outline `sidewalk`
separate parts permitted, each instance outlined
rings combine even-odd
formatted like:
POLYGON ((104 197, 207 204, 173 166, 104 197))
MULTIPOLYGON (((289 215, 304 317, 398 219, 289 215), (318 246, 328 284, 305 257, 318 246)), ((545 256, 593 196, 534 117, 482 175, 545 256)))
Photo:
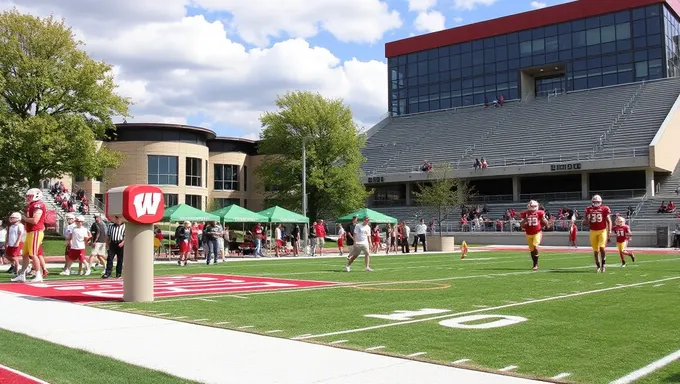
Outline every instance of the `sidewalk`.
POLYGON ((65 346, 76 348, 199 382, 210 383, 285 384, 410 384, 418 383, 439 384, 462 383, 497 384, 531 384, 539 381, 516 378, 325 346, 161 319, 85 306, 0 292, 0 301, 5 309, 0 314, 0 327, 65 346), (39 321, 49 317, 49 322, 39 321))

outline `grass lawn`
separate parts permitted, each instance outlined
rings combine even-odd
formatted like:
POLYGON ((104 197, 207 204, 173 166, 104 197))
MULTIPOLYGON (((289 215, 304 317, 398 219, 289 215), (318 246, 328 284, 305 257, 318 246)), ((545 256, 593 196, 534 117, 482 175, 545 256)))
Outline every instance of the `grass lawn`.
POLYGON ((48 382, 52 384, 69 384, 73 383, 104 384, 119 383, 123 384, 134 383, 149 383, 176 384, 195 383, 192 381, 178 378, 164 373, 143 368, 105 357, 43 341, 20 334, 0 329, 0 339, 4 340, 0 345, 0 362, 4 365, 48 382))
MULTIPOLYGON (((524 252, 473 252, 463 261, 458 255, 420 254, 374 257, 371 262, 374 272, 363 272, 363 259, 356 260, 351 273, 344 272, 344 258, 330 258, 279 260, 273 259, 231 262, 207 266, 201 263, 183 267, 167 264, 156 265, 156 276, 205 273, 338 282, 335 286, 308 289, 280 290, 159 298, 148 304, 116 303, 120 310, 166 317, 188 316, 183 320, 204 319, 196 323, 319 343, 446 364, 466 360, 457 364, 479 369, 498 371, 507 367, 510 372, 528 377, 551 378, 559 375, 569 382, 608 383, 680 349, 678 295, 680 291, 680 255, 637 255, 638 260, 624 269, 619 267, 618 256, 610 252, 607 273, 596 274, 590 253, 542 253, 539 272, 531 272, 529 256, 524 252)), ((680 376, 680 363, 673 363, 639 382, 662 384, 676 382, 680 376)), ((0 275, 0 283, 9 278, 0 275)))

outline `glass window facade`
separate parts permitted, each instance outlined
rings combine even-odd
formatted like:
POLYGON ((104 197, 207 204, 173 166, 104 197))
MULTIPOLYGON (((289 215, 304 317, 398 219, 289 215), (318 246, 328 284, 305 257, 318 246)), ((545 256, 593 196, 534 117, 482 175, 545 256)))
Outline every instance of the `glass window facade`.
POLYGON ((679 47, 680 41, 680 21, 675 16, 673 12, 664 5, 664 20, 663 18, 665 35, 665 57, 667 62, 666 67, 667 73, 667 77, 673 77, 680 76, 680 51, 679 47))
POLYGON ((215 209, 220 209, 227 206, 237 204, 235 205, 240 205, 240 199, 236 198, 216 198, 214 199, 215 209))
POLYGON ((522 71, 560 66, 562 78, 542 78, 536 74, 536 91, 539 96, 557 88, 570 91, 666 77, 671 72, 665 68, 664 48, 673 40, 674 68, 678 68, 678 19, 660 3, 646 7, 628 10, 462 43, 390 58, 388 62, 389 80, 389 109, 393 116, 480 104, 487 100, 494 100, 503 95, 506 101, 521 98, 520 80, 522 71))
POLYGON ((186 196, 185 194, 185 204, 198 209, 203 209, 202 205, 203 197, 199 195, 191 195, 187 194, 186 196))
POLYGON ((148 155, 148 184, 157 185, 178 185, 178 156, 168 156, 148 155))
POLYGON ((238 165, 220 164, 214 164, 214 190, 232 190, 236 191, 239 190, 239 184, 238 175, 239 167, 238 165))
POLYGON ((202 159, 186 157, 186 164, 185 173, 186 171, 185 180, 185 185, 188 186, 202 187, 202 159))
POLYGON ((175 206, 179 204, 178 195, 179 194, 163 194, 165 207, 170 207, 175 206))

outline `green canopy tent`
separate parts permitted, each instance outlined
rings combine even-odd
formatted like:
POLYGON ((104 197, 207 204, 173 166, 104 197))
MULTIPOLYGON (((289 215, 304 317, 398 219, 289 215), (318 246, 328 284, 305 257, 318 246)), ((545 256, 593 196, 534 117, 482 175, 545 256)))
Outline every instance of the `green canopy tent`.
POLYGON ((369 217, 372 223, 381 224, 386 224, 388 223, 393 224, 398 222, 397 219, 374 210, 366 208, 363 208, 356 211, 347 214, 337 219, 337 222, 350 222, 355 215, 359 221, 363 220, 365 217, 369 217))
POLYGON ((205 212, 186 204, 180 204, 178 205, 166 208, 162 220, 164 222, 194 221, 219 221, 220 217, 217 215, 205 212))
POLYGON ((269 218, 257 213, 249 210, 239 206, 235 204, 233 204, 212 212, 211 214, 219 216, 221 222, 226 223, 248 223, 267 222, 269 218))
POLYGON ((266 218, 265 222, 276 223, 305 224, 309 224, 309 219, 302 215, 285 209, 278 206, 275 206, 258 213, 266 218))

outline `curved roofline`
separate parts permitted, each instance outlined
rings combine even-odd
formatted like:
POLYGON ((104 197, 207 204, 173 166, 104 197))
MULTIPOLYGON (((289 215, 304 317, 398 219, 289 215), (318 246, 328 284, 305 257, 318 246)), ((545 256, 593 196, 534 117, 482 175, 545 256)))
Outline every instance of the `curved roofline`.
POLYGON ((146 127, 149 128, 161 128, 177 130, 184 130, 189 131, 200 132, 206 134, 206 139, 209 140, 215 139, 217 136, 215 132, 209 129, 201 127, 181 124, 163 123, 146 123, 124 122, 122 123, 116 123, 115 125, 117 129, 124 128, 146 127))
POLYGON ((230 137, 220 136, 218 136, 211 140, 229 141, 233 141, 249 143, 255 144, 259 142, 259 140, 254 140, 242 138, 230 137))

